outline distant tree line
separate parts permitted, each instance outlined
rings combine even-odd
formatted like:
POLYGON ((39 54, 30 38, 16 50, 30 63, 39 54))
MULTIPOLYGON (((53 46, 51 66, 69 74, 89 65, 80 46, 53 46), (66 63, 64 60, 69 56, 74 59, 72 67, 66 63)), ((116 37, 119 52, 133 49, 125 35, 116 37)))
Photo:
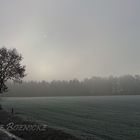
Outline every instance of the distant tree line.
POLYGON ((26 96, 26 97, 33 96, 77 96, 91 96, 114 95, 140 95, 140 76, 138 75, 133 76, 131 75, 124 75, 126 76, 114 77, 112 76, 104 78, 100 77, 94 77, 81 81, 74 79, 75 80, 65 81, 59 81, 45 82, 47 81, 38 82, 32 81, 28 82, 24 82, 21 84, 8 83, 9 89, 9 93, 6 93, 2 96, 17 96, 21 97, 26 96))

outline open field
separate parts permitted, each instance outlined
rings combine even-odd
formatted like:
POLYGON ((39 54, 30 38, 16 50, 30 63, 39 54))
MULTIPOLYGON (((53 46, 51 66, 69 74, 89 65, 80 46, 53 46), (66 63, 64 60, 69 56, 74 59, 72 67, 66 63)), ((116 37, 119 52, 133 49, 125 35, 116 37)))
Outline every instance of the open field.
POLYGON ((6 110, 10 111, 11 107, 15 108, 16 114, 24 118, 29 119, 43 123, 56 128, 61 129, 67 132, 75 135, 81 138, 88 139, 88 140, 92 139, 99 140, 140 140, 140 96, 118 96, 92 97, 88 97, 53 97, 31 98, 2 98, 1 102, 6 110))

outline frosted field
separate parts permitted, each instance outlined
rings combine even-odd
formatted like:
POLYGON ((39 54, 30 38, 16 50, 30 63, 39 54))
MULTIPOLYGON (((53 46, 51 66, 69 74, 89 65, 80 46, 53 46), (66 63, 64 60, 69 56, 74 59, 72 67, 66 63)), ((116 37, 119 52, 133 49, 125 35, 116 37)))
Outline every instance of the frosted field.
POLYGON ((73 134, 86 140, 92 140, 93 138, 96 140, 140 140, 140 96, 107 96, 105 97, 58 97, 22 98, 5 98, 0 101, 4 108, 9 111, 12 106, 16 110, 16 114, 24 118, 29 119, 43 123, 47 124, 52 127, 59 128, 57 129, 62 129, 67 132, 73 134))

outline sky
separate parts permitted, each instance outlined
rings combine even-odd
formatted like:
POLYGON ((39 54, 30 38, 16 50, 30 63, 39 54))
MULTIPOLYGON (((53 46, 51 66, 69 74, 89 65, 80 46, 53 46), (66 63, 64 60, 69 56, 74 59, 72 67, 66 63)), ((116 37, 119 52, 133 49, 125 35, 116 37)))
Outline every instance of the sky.
POLYGON ((114 75, 116 76, 128 74, 140 74, 140 4, 140 0, 0 0, 0 47, 5 46, 8 48, 16 48, 19 53, 21 53, 24 58, 23 62, 26 66, 26 74, 27 72, 26 80, 44 80, 48 81, 55 80, 68 80, 76 78, 80 80, 94 76, 105 76, 114 75))

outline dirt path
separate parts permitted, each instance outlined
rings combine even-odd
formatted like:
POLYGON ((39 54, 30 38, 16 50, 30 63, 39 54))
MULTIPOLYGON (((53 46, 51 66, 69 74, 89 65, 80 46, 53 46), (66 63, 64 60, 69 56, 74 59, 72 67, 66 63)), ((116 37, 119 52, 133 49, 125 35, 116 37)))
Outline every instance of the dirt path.
POLYGON ((6 129, 0 129, 0 140, 24 140, 20 138, 19 138, 5 130, 6 129))

